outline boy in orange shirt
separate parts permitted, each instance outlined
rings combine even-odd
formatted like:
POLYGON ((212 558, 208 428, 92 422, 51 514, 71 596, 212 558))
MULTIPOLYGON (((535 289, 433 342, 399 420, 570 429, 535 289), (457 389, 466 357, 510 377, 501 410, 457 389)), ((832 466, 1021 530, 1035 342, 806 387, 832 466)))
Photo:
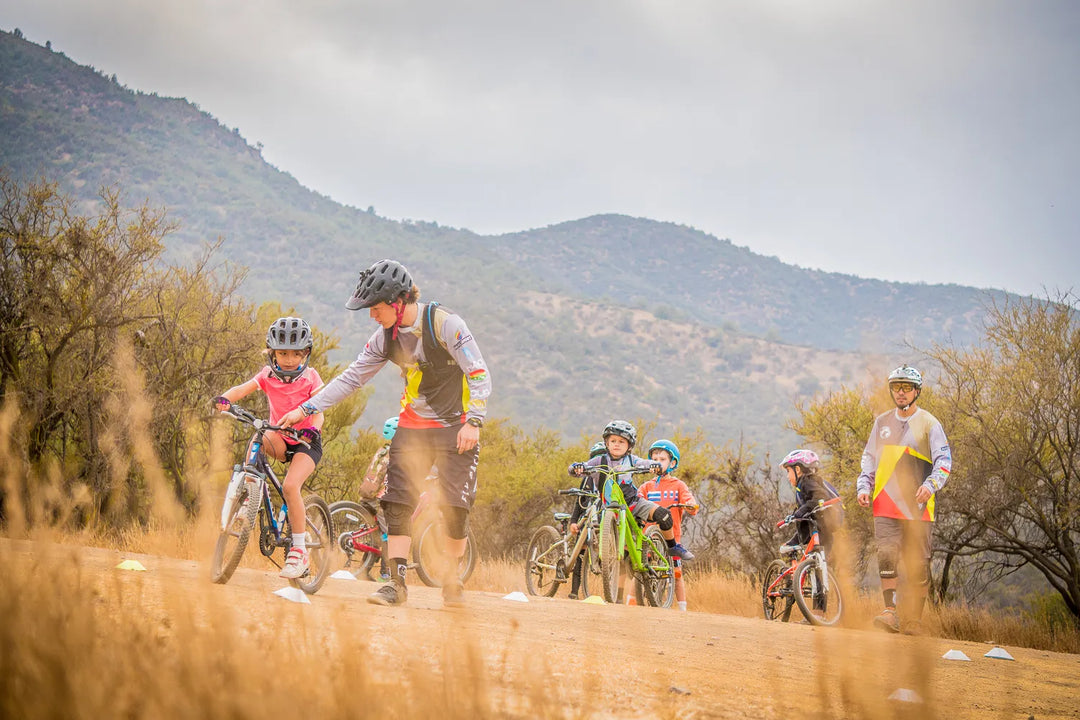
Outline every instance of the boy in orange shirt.
MULTIPOLYGON (((638 492, 640 496, 669 509, 672 515, 674 536, 676 543, 681 543, 681 520, 684 509, 688 515, 696 515, 700 506, 684 482, 670 474, 679 465, 680 455, 678 447, 671 441, 663 439, 653 443, 649 449, 649 459, 661 463, 660 473, 657 478, 648 480, 639 487, 638 492), (677 505, 687 505, 691 507, 672 507, 677 505)), ((672 556, 675 575, 675 597, 680 611, 686 611, 687 607, 685 584, 682 575, 682 558, 672 556)))

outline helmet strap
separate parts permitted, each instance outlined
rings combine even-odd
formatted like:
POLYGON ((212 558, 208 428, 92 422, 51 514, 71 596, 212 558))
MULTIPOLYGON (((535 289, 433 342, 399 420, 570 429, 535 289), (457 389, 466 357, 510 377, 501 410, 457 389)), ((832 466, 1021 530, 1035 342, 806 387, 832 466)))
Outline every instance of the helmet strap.
POLYGON ((396 316, 396 320, 392 330, 391 338, 397 340, 398 328, 401 325, 406 306, 406 304, 400 300, 390 304, 395 310, 396 316))

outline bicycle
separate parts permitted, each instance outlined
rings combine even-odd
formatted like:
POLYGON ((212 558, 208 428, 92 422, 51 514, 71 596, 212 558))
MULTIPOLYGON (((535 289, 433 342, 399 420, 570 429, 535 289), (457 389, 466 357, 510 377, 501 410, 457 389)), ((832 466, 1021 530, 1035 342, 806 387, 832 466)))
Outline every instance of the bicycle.
POLYGON ((813 516, 841 502, 841 498, 833 498, 819 503, 807 518, 787 518, 777 523, 777 529, 799 522, 807 522, 811 524, 812 533, 809 542, 802 548, 801 553, 791 553, 784 559, 773 560, 766 568, 762 586, 762 602, 766 620, 789 622, 793 605, 797 605, 807 621, 814 625, 831 626, 839 622, 844 607, 839 585, 832 570, 828 567, 824 549, 821 545, 817 522, 813 516))
POLYGON ((635 579, 635 599, 639 605, 648 604, 655 607, 670 607, 674 596, 674 575, 670 552, 659 528, 652 524, 643 531, 629 508, 617 479, 622 474, 642 474, 654 472, 649 468, 614 469, 601 465, 586 468, 586 472, 596 472, 604 478, 603 496, 606 500, 600 526, 600 564, 604 600, 611 603, 620 602, 621 573, 625 557, 627 569, 635 579))
MULTIPOLYGON (((374 500, 365 498, 361 501, 340 500, 330 505, 330 512, 337 535, 335 546, 346 556, 342 567, 358 578, 362 575, 371 581, 370 572, 377 560, 382 568, 387 555, 385 522, 381 509, 374 500)), ((412 560, 406 568, 415 570, 420 580, 429 587, 440 587, 448 561, 442 549, 445 545, 446 538, 440 510, 431 504, 426 490, 421 495, 417 506, 412 515, 413 525, 419 529, 412 544, 412 560)), ((477 557, 473 535, 470 529, 467 534, 465 553, 459 561, 458 575, 464 584, 475 568, 477 557)))
POLYGON ((599 523, 599 494, 579 489, 558 490, 558 494, 578 497, 578 503, 588 500, 585 513, 579 522, 580 529, 576 536, 569 530, 570 513, 558 512, 553 513, 554 520, 560 524, 560 530, 551 525, 544 525, 537 529, 530 540, 526 557, 525 577, 527 590, 532 595, 552 597, 558 592, 559 586, 569 580, 579 557, 582 563, 580 591, 583 597, 589 596, 590 575, 600 575, 598 531, 599 523))
MULTIPOLYGON (((255 428, 244 463, 235 465, 221 510, 220 531, 212 559, 211 578, 214 583, 226 584, 238 565, 258 521, 259 550, 277 566, 282 567, 273 557, 277 548, 283 548, 286 557, 292 545, 292 534, 281 482, 272 469, 262 449, 264 434, 273 431, 307 445, 305 432, 273 425, 235 404, 222 413, 255 428), (276 508, 270 492, 272 486, 282 503, 276 508)), ((309 594, 317 593, 329 573, 329 550, 332 540, 332 523, 328 505, 317 495, 311 494, 304 497, 306 524, 306 544, 311 568, 305 576, 288 582, 309 594)))

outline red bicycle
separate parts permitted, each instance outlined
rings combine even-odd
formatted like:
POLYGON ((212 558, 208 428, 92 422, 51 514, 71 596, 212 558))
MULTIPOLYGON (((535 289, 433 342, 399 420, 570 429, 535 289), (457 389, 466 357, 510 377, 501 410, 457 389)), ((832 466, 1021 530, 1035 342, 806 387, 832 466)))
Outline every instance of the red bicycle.
POLYGON ((796 523, 810 523, 812 533, 809 541, 805 546, 781 559, 774 560, 766 567, 762 587, 763 608, 766 619, 784 622, 789 621, 793 604, 797 605, 807 621, 814 625, 829 626, 834 625, 842 618, 843 602, 839 585, 832 571, 828 568, 826 556, 821 543, 815 515, 841 502, 840 497, 820 502, 807 518, 789 517, 777 523, 777 529, 796 523))

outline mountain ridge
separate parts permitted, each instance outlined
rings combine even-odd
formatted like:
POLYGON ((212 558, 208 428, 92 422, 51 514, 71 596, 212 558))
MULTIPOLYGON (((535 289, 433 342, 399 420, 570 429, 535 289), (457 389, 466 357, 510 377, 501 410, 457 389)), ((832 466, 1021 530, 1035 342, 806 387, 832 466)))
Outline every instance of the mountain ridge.
MULTIPOLYGON (((493 411, 523 425, 553 427, 570 436, 597 430, 611 416, 663 418, 662 427, 701 427, 719 441, 745 435, 791 439, 782 422, 793 413, 792 389, 802 396, 859 380, 874 367, 919 359, 909 347, 937 342, 971 343, 981 334, 982 302, 1005 293, 958 286, 895 283, 794 266, 684 225, 607 213, 512 233, 485 235, 424 221, 396 221, 332 201, 264 160, 259 149, 191 102, 128 90, 102 73, 7 32, 0 32, 0 134, 9 139, 0 149, 0 168, 21 182, 44 175, 91 212, 101 186, 118 186, 125 196, 165 208, 181 226, 166 240, 172 258, 193 257, 205 243, 222 237, 221 257, 250 268, 243 292, 256 301, 278 300, 342 335, 342 358, 361 348, 373 329, 366 318, 342 311, 359 269, 382 257, 396 257, 410 268, 428 299, 439 299, 461 313, 481 342, 496 381, 493 411), (568 397, 583 407, 566 407, 568 397)), ((391 412, 399 380, 384 372, 376 382, 376 405, 391 412)))

